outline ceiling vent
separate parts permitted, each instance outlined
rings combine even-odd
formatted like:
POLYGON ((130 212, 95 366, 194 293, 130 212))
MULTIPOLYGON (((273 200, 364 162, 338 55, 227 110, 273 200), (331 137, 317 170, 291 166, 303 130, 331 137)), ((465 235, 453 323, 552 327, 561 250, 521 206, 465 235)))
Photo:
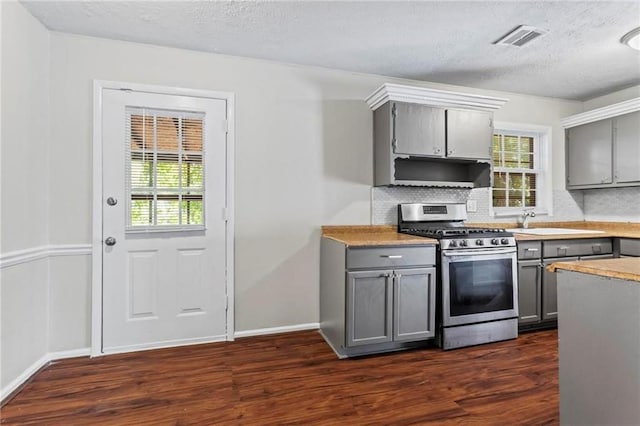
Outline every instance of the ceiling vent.
POLYGON ((507 34, 500 39, 493 43, 499 45, 507 45, 512 46, 521 47, 535 39, 547 33, 548 31, 533 27, 532 26, 520 25, 512 31, 507 34))

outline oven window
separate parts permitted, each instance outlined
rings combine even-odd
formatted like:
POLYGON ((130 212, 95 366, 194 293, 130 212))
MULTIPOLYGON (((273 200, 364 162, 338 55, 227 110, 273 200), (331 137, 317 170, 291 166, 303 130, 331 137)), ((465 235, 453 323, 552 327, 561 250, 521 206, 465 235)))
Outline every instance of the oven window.
POLYGON ((512 259, 495 259, 493 260, 481 260, 454 262, 449 265, 450 293, 450 316, 457 316, 514 309, 512 259))

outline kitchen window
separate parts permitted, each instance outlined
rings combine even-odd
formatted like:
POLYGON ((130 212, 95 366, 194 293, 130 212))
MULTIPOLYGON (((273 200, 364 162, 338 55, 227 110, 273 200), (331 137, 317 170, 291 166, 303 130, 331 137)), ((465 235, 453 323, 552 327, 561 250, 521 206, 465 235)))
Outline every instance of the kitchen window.
POLYGON ((493 182, 491 194, 493 211, 494 215, 522 214, 523 210, 533 210, 539 213, 548 213, 550 205, 550 181, 547 177, 549 173, 548 167, 549 161, 547 156, 551 130, 542 126, 520 125, 508 125, 504 123, 496 123, 493 138, 493 182))

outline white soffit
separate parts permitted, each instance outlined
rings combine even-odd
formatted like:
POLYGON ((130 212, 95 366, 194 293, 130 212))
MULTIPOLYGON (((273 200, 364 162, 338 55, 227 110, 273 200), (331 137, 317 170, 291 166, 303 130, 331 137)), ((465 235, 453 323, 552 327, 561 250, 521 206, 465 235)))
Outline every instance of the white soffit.
POLYGON ((561 123, 564 128, 569 128, 605 119, 614 117, 633 112, 640 111, 640 97, 592 110, 561 119, 561 123))
POLYGON ((389 101, 395 101, 434 106, 438 107, 488 111, 493 111, 498 109, 506 103, 509 99, 433 89, 395 84, 385 83, 368 97, 366 98, 366 102, 373 111, 389 101))

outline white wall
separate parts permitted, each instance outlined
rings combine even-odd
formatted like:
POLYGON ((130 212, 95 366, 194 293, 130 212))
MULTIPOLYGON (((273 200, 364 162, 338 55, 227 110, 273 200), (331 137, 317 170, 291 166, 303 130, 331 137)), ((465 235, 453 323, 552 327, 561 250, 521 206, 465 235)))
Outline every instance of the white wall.
MULTIPOLYGON (((508 97, 511 101, 496 114, 496 120, 548 125, 554 128, 554 150, 563 159, 561 118, 581 111, 581 103, 401 80, 316 68, 296 66, 131 43, 52 33, 52 79, 52 144, 57 148, 51 152, 51 243, 56 244, 89 243, 91 222, 91 149, 92 79, 103 79, 234 92, 236 96, 236 331, 318 322, 319 227, 324 224, 365 224, 370 222, 370 193, 372 181, 372 114, 363 101, 378 85, 390 81, 508 97)), ((66 333, 86 337, 85 307, 88 303, 89 272, 82 283, 66 283, 69 298, 57 297, 52 287, 52 299, 65 301, 64 305, 52 307, 52 316, 72 305, 78 317, 65 319, 66 333)), ((565 175, 561 159, 554 167, 554 176, 565 175)), ((64 276, 65 269, 75 267, 70 264, 58 271, 64 276)), ((562 185, 560 178, 553 186, 562 185)))
POLYGON ((583 107, 584 111, 588 111, 594 109, 625 101, 634 98, 640 97, 640 85, 632 87, 594 98, 584 102, 583 107))
MULTIPOLYGON (((0 237, 0 256, 5 257, 9 254, 44 246, 48 243, 48 162, 49 140, 49 32, 20 5, 14 2, 1 2, 1 70, 1 144, 2 148, 0 184, 2 218, 0 237)), ((47 352, 48 274, 48 260, 40 259, 13 266, 4 267, 0 270, 1 326, 1 339, 0 388, 4 388, 47 352)))

